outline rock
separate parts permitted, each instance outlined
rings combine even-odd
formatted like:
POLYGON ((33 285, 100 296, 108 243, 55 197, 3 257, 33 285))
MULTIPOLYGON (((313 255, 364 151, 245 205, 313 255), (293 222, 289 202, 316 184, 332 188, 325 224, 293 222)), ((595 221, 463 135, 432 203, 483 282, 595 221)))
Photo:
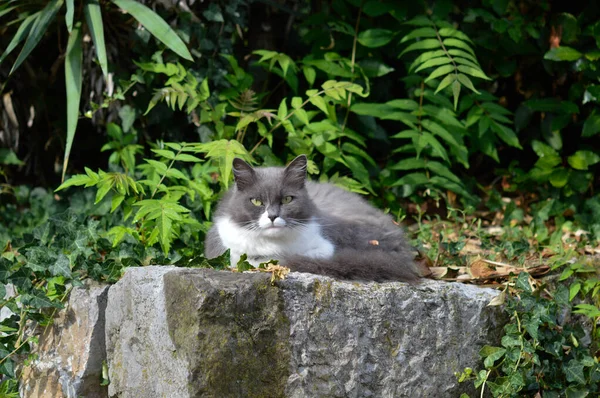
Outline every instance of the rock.
POLYGON ((64 310, 58 311, 52 324, 46 328, 39 326, 39 342, 33 348, 33 353, 37 354, 37 358, 24 367, 21 376, 20 391, 21 397, 44 398, 78 397, 95 398, 107 397, 107 388, 100 385, 103 361, 105 360, 104 317, 109 286, 88 281, 84 287, 73 288, 64 310))
POLYGON ((485 306, 499 292, 461 284, 427 281, 418 285, 345 282, 308 274, 291 273, 286 280, 271 284, 270 275, 262 274, 165 267, 129 268, 122 280, 109 290, 106 318, 106 338, 110 380, 109 393, 111 397, 379 397, 453 397, 471 389, 469 385, 458 385, 454 373, 479 363, 478 351, 485 344, 496 344, 503 325, 500 309, 485 306))

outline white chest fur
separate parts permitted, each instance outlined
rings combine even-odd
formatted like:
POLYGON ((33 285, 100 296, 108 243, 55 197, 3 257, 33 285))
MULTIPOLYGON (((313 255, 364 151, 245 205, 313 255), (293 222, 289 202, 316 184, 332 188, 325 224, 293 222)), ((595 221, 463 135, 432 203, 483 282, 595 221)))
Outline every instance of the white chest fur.
POLYGON ((278 259, 286 255, 301 255, 313 258, 330 258, 334 252, 334 245, 322 236, 320 225, 313 219, 302 227, 292 228, 283 228, 275 233, 266 232, 262 229, 254 230, 249 230, 241 227, 235 223, 228 217, 222 217, 215 221, 216 227, 224 246, 230 249, 231 264, 235 265, 242 254, 247 254, 249 262, 254 265, 273 259, 278 259))

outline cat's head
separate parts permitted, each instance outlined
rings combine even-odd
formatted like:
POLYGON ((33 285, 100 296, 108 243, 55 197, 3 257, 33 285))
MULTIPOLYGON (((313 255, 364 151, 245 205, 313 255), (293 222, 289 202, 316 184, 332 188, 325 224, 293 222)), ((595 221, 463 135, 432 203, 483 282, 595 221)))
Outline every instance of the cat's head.
POLYGON ((233 172, 235 179, 235 187, 231 197, 227 211, 234 222, 246 228, 268 236, 278 237, 295 228, 300 228, 310 220, 314 213, 314 206, 308 195, 305 185, 306 177, 307 160, 306 156, 302 155, 296 158, 285 168, 279 167, 254 168, 241 159, 235 158, 233 162, 233 172))

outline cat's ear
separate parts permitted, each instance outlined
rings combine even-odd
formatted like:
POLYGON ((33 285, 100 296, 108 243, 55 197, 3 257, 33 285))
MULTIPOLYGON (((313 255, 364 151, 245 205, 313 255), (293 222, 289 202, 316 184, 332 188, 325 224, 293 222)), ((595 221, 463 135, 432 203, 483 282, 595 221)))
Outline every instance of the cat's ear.
POLYGON ((300 155, 293 160, 285 169, 285 181, 299 188, 304 187, 306 178, 307 170, 307 157, 304 155, 300 155))
POLYGON ((233 172, 236 185, 239 191, 243 191, 247 187, 251 185, 255 182, 255 170, 248 163, 241 159, 236 157, 233 161, 233 172))

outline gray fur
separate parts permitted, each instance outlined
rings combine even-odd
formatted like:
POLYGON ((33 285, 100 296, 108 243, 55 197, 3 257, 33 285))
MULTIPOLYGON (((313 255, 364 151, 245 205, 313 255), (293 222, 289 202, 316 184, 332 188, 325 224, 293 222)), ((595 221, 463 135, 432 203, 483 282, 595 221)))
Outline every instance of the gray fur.
MULTIPOLYGON (((328 259, 315 259, 297 255, 278 258, 281 264, 295 271, 322 274, 344 279, 374 280, 378 281, 393 280, 416 281, 420 276, 413 261, 410 247, 407 243, 400 228, 394 224, 392 218, 372 206, 358 195, 344 190, 333 185, 306 181, 306 157, 302 155, 292 161, 287 168, 253 168, 237 157, 232 164, 236 185, 227 192, 220 202, 215 213, 215 219, 221 216, 229 216, 237 224, 251 227, 264 211, 251 203, 250 198, 261 198, 265 203, 269 216, 279 216, 287 220, 292 220, 291 226, 304 223, 313 217, 321 225, 322 233, 335 247, 334 256, 328 259), (295 198, 287 205, 281 205, 282 198, 289 195, 295 198)), ((205 243, 205 254, 209 259, 218 256, 226 250, 214 225, 207 235, 205 243)))

